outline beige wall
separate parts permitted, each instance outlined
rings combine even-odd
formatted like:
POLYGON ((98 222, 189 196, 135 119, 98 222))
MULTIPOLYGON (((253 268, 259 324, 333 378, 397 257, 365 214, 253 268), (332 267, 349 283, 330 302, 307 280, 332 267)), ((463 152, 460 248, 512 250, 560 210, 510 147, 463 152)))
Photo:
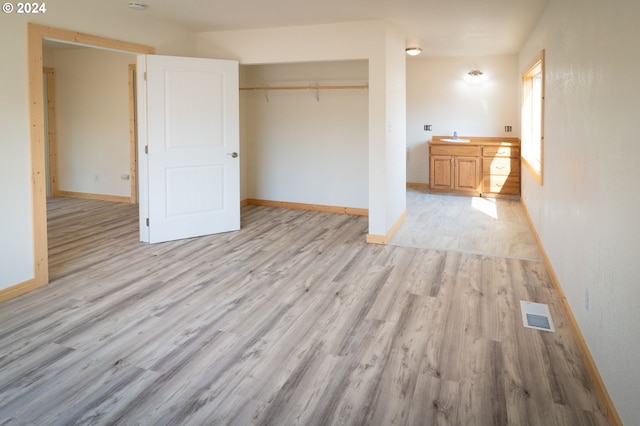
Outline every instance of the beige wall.
POLYGON ((100 194, 127 197, 131 197, 131 185, 129 180, 124 180, 121 176, 130 174, 130 157, 129 88, 128 65, 136 62, 136 55, 120 53, 98 49, 60 49, 53 51, 53 66, 55 70, 57 141, 57 174, 58 190, 94 194, 100 194))
POLYGON ((429 179, 428 142, 432 136, 452 135, 455 130, 459 135, 520 137, 518 56, 513 54, 505 56, 473 57, 415 57, 407 59, 407 181, 415 183, 427 183, 429 179), (484 73, 481 80, 477 82, 469 81, 468 71, 478 68, 484 73), (505 125, 512 125, 512 132, 507 134, 504 130, 505 125), (433 130, 429 132, 423 130, 426 124, 431 124, 433 130))
POLYGON ((638 356, 640 352, 640 330, 638 318, 638 302, 640 298, 640 198, 637 189, 640 178, 640 137, 636 131, 640 109, 640 82, 637 71, 640 67, 640 50, 637 45, 640 35, 640 3, 636 1, 563 0, 550 2, 541 19, 520 53, 519 64, 521 72, 541 49, 546 49, 546 73, 544 169, 544 185, 540 186, 527 171, 523 171, 522 190, 523 198, 588 346, 624 424, 636 424, 640 415, 637 392, 640 375, 638 356), (592 305, 587 309, 587 293, 592 305))
POLYGON ((38 15, 2 15, 0 29, 0 55, 3 59, 3 65, 0 69, 0 127, 2 131, 0 138, 0 197, 3 207, 0 211, 0 289, 25 282, 34 277, 34 260, 31 182, 31 162, 29 144, 28 87, 27 76, 27 48, 26 43, 27 21, 154 46, 158 53, 191 56, 195 54, 195 34, 166 23, 155 21, 143 15, 137 14, 123 6, 123 12, 114 13, 103 9, 98 3, 67 0, 57 0, 55 4, 47 5, 47 13, 38 15))
MULTIPOLYGON (((364 89, 337 90, 243 91, 240 98, 243 183, 242 198, 247 198, 360 208, 368 208, 368 91, 364 89)), ((243 66, 241 73, 243 87, 270 86, 299 86, 366 85, 368 81, 368 62, 360 60, 243 66)))

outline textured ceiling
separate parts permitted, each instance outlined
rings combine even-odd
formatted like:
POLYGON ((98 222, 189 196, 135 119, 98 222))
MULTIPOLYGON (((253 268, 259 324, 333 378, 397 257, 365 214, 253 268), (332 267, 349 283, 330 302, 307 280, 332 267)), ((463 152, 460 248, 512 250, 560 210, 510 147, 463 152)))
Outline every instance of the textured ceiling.
MULTIPOLYGON (((525 39, 538 19, 548 0, 134 0, 148 4, 148 8, 143 11, 130 10, 130 13, 142 13, 186 27, 196 32, 323 24, 367 20, 385 19, 401 30, 408 39, 417 39, 427 56, 476 56, 510 54, 517 53, 525 39)), ((126 9, 130 0, 92 0, 103 7, 126 9)))

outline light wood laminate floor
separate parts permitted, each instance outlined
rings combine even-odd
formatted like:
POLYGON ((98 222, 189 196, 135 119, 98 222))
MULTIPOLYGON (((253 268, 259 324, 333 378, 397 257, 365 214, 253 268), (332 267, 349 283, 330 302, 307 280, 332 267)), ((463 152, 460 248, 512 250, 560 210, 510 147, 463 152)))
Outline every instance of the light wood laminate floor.
POLYGON ((391 240, 390 244, 408 247, 425 248, 533 260, 543 260, 540 254, 519 200, 476 197, 436 194, 431 194, 425 189, 409 188, 407 192, 407 206, 408 216, 391 240))
POLYGON ((605 423, 556 294, 541 261, 453 251, 365 244, 367 217, 256 207, 243 208, 240 232, 153 245, 138 243, 136 206, 85 200, 55 199, 49 202, 49 247, 52 281, 47 287, 0 304, 0 424, 17 425, 117 424, 166 425, 329 425, 601 425, 605 423), (519 308, 520 299, 550 304, 558 332, 549 333, 523 328, 519 308))

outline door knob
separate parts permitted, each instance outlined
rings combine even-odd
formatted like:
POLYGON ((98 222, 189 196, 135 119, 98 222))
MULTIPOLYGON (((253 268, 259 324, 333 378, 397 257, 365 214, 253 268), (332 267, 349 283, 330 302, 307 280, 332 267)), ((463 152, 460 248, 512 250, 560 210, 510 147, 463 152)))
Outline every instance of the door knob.
POLYGON ((238 153, 237 152, 234 152, 226 154, 229 155, 233 158, 237 158, 238 157, 238 153))

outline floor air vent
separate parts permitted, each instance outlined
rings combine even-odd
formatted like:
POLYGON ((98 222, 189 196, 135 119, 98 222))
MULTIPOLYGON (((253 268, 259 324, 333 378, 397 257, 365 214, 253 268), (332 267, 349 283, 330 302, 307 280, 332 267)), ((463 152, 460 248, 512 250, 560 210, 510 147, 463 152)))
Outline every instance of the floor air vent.
POLYGON ((555 332, 555 329, 548 305, 525 301, 520 301, 524 327, 551 332, 555 332))

